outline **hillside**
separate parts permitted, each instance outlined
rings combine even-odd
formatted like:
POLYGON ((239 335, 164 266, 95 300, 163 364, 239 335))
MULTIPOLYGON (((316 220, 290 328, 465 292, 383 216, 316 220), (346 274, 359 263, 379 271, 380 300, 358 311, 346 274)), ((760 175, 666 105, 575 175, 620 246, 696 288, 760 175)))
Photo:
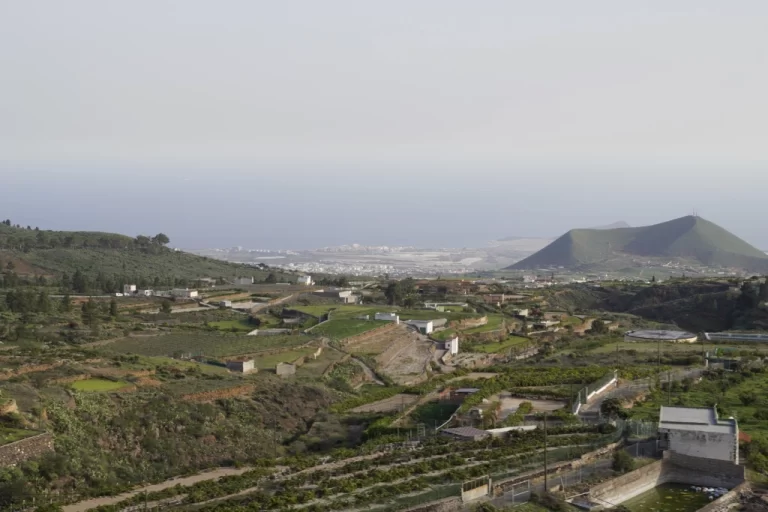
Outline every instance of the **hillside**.
POLYGON ((128 276, 134 278, 172 280, 193 280, 206 277, 215 278, 232 278, 239 275, 252 276, 259 280, 265 279, 271 271, 267 269, 231 263, 194 255, 166 247, 169 240, 165 235, 159 234, 154 237, 140 236, 134 238, 119 234, 96 232, 54 231, 24 228, 0 222, 0 262, 2 270, 11 269, 21 275, 41 275, 55 277, 79 271, 92 278, 99 274, 110 276, 128 276))
POLYGON ((579 268, 594 268, 618 264, 630 264, 632 257, 674 259, 690 261, 710 266, 740 268, 752 271, 768 271, 768 256, 764 253, 717 225, 700 217, 688 216, 659 224, 641 227, 608 229, 579 229, 571 230, 540 251, 513 265, 509 269, 531 269, 552 267, 579 268))

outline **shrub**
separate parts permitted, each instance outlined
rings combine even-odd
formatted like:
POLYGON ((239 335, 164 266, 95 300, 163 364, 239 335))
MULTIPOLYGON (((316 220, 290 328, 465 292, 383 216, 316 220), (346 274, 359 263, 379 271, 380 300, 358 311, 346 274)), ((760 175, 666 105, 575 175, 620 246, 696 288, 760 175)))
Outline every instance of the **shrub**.
POLYGON ((626 473, 632 471, 634 468, 634 459, 625 450, 620 450, 614 453, 613 460, 612 468, 617 472, 626 473))

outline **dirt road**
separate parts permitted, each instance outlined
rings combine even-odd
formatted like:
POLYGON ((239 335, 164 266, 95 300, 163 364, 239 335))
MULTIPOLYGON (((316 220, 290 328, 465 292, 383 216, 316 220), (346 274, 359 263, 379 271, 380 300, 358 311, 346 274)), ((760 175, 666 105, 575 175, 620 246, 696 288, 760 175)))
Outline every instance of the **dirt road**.
POLYGON ((62 507, 64 512, 84 512, 105 505, 112 505, 146 492, 157 492, 178 485, 189 486, 199 482, 210 480, 215 480, 225 476, 238 475, 243 474, 253 468, 219 468, 214 470, 187 477, 177 478, 124 493, 116 496, 109 497, 95 498, 62 507))

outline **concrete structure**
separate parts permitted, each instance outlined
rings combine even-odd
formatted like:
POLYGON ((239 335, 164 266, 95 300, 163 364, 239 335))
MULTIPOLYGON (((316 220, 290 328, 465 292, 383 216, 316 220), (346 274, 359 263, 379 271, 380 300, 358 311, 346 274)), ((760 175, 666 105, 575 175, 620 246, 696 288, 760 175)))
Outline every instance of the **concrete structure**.
POLYGON ((224 300, 219 302, 219 306, 222 307, 231 308, 232 306, 232 302, 228 300, 224 300))
POLYGON ((308 286, 312 285, 313 283, 311 276, 299 276, 297 279, 297 284, 308 286))
POLYGON ((395 313, 381 313, 377 312, 374 316, 374 320, 386 321, 390 321, 396 323, 394 324, 399 324, 400 322, 399 316, 395 313))
POLYGON ((459 350, 459 340, 458 336, 456 336, 444 342, 444 348, 449 354, 454 355, 458 354, 459 350))
POLYGON ((768 342, 768 334, 737 333, 727 332, 712 333, 706 332, 704 334, 707 341, 734 341, 757 342, 768 342))
POLYGON ((480 388, 461 388, 450 391, 450 398, 452 401, 461 402, 466 398, 471 395, 478 392, 480 388))
POLYGON ((487 304, 493 304, 500 305, 505 303, 506 298, 505 294, 487 294, 482 296, 483 301, 487 304))
POLYGON ((155 290, 153 293, 154 296, 159 297, 163 297, 168 298, 172 297, 172 292, 169 290, 155 290))
POLYGON ((695 343, 698 339, 697 335, 689 332, 681 331, 655 330, 640 330, 636 331, 626 331, 624 338, 624 342, 663 342, 686 343, 695 343))
POLYGON ((452 428, 441 430, 441 435, 457 440, 466 441, 478 441, 486 438, 491 435, 486 431, 471 427, 459 427, 457 428, 452 428))
POLYGON ((131 295, 135 294, 137 290, 137 286, 134 284, 125 284, 123 287, 123 294, 126 295, 131 295))
POLYGON ((254 284, 254 278, 252 277, 236 277, 234 280, 234 284, 237 285, 250 285, 254 284))
POLYGON ((347 304, 353 304, 357 303, 358 299, 358 295, 353 295, 351 290, 340 290, 329 289, 325 290, 319 290, 312 293, 317 296, 335 299, 342 303, 347 304))
POLYGON ((154 291, 150 289, 141 289, 136 291, 136 295, 142 296, 149 297, 154 295, 154 291))
POLYGON ((172 296, 179 298, 189 299, 198 298, 199 294, 197 290, 191 290, 187 288, 183 289, 172 289, 172 296))
POLYGON ((513 314, 518 317, 528 317, 530 313, 530 309, 515 309, 517 310, 513 310, 513 314))
POLYGON ((247 373, 254 371, 255 367, 254 360, 250 359, 251 360, 233 361, 228 361, 226 364, 227 369, 234 372, 247 373))
POLYGON ((296 367, 294 364, 286 363, 278 363, 276 366, 276 375, 283 377, 294 375, 296 372, 296 367))
POLYGON ((515 431, 529 431, 534 430, 539 427, 535 425, 522 425, 518 426, 514 426, 490 429, 486 431, 494 437, 500 437, 510 432, 515 431))
POLYGON ((739 464, 739 433, 737 421, 732 418, 725 420, 719 419, 715 408, 702 408, 668 407, 662 406, 658 430, 661 448, 681 455, 726 461, 739 464))
POLYGON ((434 323, 430 320, 410 320, 405 323, 411 326, 418 330, 421 334, 428 334, 432 333, 434 329, 434 323))

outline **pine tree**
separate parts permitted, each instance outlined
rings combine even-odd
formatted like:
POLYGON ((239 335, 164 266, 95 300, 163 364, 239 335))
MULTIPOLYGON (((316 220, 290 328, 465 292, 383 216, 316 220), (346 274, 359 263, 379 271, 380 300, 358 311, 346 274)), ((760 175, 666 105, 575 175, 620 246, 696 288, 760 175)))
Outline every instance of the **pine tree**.
POLYGON ((114 318, 118 316, 118 307, 117 302, 114 298, 110 301, 109 310, 109 315, 114 318))
POLYGON ((70 312, 71 310, 71 299, 69 295, 70 294, 65 294, 62 300, 61 305, 61 311, 64 312, 70 312))

